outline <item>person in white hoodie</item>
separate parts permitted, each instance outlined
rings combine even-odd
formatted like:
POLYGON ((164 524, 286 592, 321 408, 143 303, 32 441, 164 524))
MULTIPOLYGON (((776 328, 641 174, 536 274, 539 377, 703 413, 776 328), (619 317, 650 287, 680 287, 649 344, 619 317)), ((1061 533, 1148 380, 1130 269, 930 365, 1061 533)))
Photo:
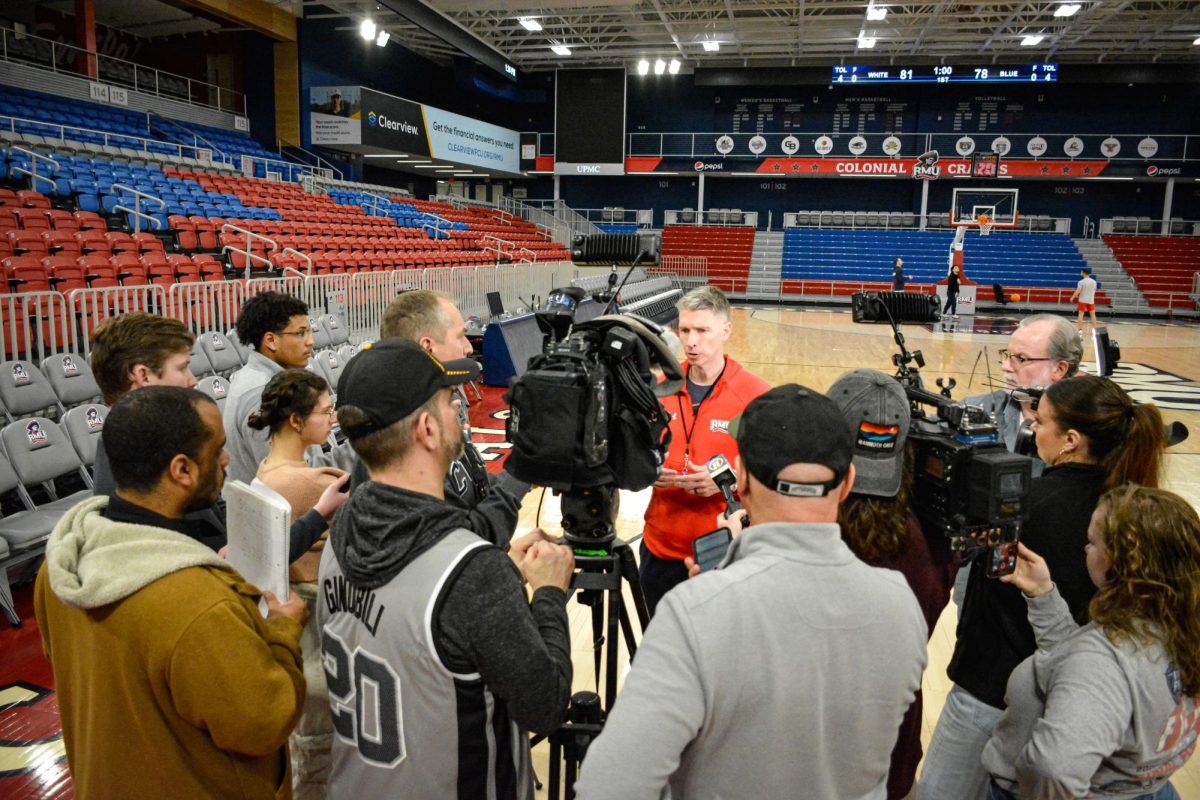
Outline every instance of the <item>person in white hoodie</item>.
POLYGON ((70 509, 53 529, 35 588, 35 610, 45 652, 53 664, 63 736, 77 798, 105 797, 242 798, 292 797, 286 740, 301 711, 305 691, 299 641, 306 608, 294 591, 285 603, 268 594, 266 619, 258 608, 263 592, 251 585, 197 537, 197 521, 184 518, 188 511, 213 505, 220 492, 227 462, 221 418, 214 401, 193 389, 157 385, 130 392, 111 410, 102 434, 116 486, 114 495, 89 498, 70 509))

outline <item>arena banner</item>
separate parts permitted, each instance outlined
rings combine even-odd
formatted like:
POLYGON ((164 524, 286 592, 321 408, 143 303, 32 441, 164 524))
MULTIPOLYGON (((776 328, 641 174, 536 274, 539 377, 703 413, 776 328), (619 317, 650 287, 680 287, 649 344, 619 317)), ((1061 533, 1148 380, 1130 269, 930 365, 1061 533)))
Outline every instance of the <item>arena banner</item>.
POLYGON ((361 144, 390 149, 411 154, 427 155, 453 163, 513 174, 520 174, 520 135, 516 131, 426 105, 372 90, 362 88, 362 112, 363 120, 361 144))
POLYGON ((333 145, 338 144, 361 144, 361 86, 322 86, 309 88, 310 116, 310 136, 313 144, 333 145))
MULTIPOLYGON (((638 156, 625 158, 625 174, 672 173, 704 173, 716 176, 739 177, 779 176, 796 178, 840 176, 932 178, 927 169, 924 175, 913 167, 926 166, 917 158, 824 157, 804 158, 768 158, 760 159, 709 157, 695 160, 650 156, 638 156)), ((999 176, 1016 178, 1081 179, 1104 177, 1155 179, 1200 177, 1200 162, 1171 162, 1088 160, 1073 159, 1053 160, 1012 159, 1001 161, 999 176)), ((937 177, 970 177, 971 159, 943 158, 936 161, 937 177)), ((553 170, 553 157, 537 157, 536 169, 546 171, 553 170)))

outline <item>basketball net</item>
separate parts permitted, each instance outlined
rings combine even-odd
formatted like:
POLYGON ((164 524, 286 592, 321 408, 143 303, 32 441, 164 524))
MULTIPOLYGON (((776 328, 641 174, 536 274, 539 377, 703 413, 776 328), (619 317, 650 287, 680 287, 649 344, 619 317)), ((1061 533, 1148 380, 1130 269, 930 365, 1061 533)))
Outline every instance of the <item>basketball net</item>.
POLYGON ((993 228, 993 224, 990 218, 987 214, 980 214, 977 220, 980 235, 985 236, 989 235, 993 228))

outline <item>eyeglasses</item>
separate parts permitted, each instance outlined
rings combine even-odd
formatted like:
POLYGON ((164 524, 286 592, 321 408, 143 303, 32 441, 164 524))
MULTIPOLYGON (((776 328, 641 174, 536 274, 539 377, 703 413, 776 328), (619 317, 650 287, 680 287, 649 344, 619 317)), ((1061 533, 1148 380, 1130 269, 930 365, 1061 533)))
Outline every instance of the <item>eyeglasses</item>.
POLYGON ((276 332, 276 335, 296 336, 302 339, 308 338, 312 333, 312 328, 303 328, 296 331, 284 331, 276 332))
POLYGON ((334 407, 330 407, 329 409, 323 410, 318 409, 311 412, 311 415, 324 415, 330 418, 336 418, 336 410, 334 407))
POLYGON ((1007 361, 1014 364, 1019 368, 1024 366, 1029 363, 1053 360, 1048 357, 1034 358, 1019 354, 1013 354, 1007 349, 1000 349, 999 354, 1001 362, 1007 361))

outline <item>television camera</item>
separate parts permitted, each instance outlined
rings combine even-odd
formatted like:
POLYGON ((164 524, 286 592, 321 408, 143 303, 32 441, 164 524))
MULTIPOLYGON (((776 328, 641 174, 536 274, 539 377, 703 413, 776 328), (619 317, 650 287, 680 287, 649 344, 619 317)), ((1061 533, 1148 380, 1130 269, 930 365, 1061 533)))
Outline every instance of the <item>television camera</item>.
POLYGON ((1008 452, 1003 445, 995 419, 983 409, 952 400, 951 391, 956 386, 954 379, 937 379, 938 392, 926 390, 919 369, 925 366, 921 351, 909 352, 900 328, 883 303, 878 304, 891 323, 898 350, 892 357, 897 379, 904 388, 911 405, 912 419, 909 436, 914 451, 914 477, 912 507, 928 537, 937 532, 948 547, 972 558, 987 552, 987 573, 994 577, 1014 571, 1016 564, 1016 547, 1027 512, 1026 502, 1032 478, 1032 458, 1008 452))

